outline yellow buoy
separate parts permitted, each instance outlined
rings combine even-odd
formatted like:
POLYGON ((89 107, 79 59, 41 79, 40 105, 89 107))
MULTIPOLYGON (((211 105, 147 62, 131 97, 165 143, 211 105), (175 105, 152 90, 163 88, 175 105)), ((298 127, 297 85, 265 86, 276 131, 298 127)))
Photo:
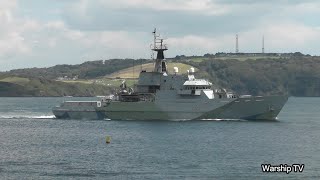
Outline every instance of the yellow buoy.
POLYGON ((106 138, 106 142, 108 145, 111 141, 111 136, 107 136, 106 138))

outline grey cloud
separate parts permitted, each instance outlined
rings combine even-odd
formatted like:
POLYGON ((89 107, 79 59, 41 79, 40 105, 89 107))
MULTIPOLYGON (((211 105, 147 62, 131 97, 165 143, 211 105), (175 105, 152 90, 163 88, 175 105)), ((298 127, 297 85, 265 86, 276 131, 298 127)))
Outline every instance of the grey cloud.
MULTIPOLYGON (((76 14, 67 11, 63 16, 67 24, 72 28, 90 31, 113 30, 138 31, 147 31, 155 27, 159 27, 173 35, 179 35, 191 34, 200 35, 215 34, 234 33, 248 30, 256 26, 264 15, 269 12, 271 8, 257 9, 253 8, 237 10, 224 15, 214 16, 216 15, 205 15, 205 13, 200 13, 196 11, 159 11, 148 9, 107 9, 98 5, 91 4, 86 10, 86 16, 89 18, 83 19, 76 14)), ((271 9, 275 11, 276 7, 271 9)))

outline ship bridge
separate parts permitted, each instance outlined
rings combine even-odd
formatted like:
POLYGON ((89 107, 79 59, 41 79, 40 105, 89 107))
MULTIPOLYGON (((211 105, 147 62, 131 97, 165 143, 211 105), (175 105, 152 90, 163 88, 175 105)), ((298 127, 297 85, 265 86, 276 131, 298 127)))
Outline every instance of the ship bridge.
POLYGON ((212 83, 204 79, 196 79, 194 75, 195 71, 195 70, 193 67, 189 69, 191 70, 186 71, 188 72, 188 80, 187 80, 183 83, 183 87, 178 93, 181 95, 201 95, 201 92, 204 92, 207 96, 210 99, 214 98, 213 91, 211 88, 212 84, 212 83))
POLYGON ((212 83, 208 82, 207 80, 201 79, 194 79, 190 80, 185 81, 183 85, 183 89, 181 89, 178 93, 178 94, 183 95, 189 95, 196 96, 200 96, 202 92, 210 99, 212 99, 214 98, 214 94, 212 88, 211 90, 212 83))
POLYGON ((204 79, 195 79, 193 80, 187 80, 183 85, 184 89, 188 90, 203 89, 211 89, 212 83, 211 83, 208 81, 204 79))

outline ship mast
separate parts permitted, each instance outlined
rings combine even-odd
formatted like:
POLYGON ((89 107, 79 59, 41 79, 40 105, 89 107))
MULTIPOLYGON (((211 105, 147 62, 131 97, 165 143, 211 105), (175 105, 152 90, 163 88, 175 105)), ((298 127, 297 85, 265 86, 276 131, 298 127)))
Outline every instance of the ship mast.
POLYGON ((157 57, 156 55, 155 63, 154 72, 166 73, 167 71, 167 69, 164 55, 164 51, 168 50, 168 49, 166 45, 167 44, 163 44, 163 39, 159 39, 160 35, 158 35, 156 34, 156 30, 155 28, 153 32, 152 32, 154 36, 154 43, 152 49, 153 51, 157 52, 157 57))

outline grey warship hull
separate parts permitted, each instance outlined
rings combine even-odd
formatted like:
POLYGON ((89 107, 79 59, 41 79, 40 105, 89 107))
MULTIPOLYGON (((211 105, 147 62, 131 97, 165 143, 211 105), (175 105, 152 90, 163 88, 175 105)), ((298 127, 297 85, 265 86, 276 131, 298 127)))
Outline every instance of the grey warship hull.
POLYGON ((258 120, 275 120, 288 98, 287 96, 268 96, 264 97, 253 97, 233 99, 229 101, 225 100, 217 100, 198 102, 198 103, 179 100, 175 102, 108 102, 102 103, 100 108, 94 105, 79 107, 80 106, 58 107, 54 108, 53 112, 56 117, 62 119, 101 119, 124 120, 198 120, 229 119, 258 120))

